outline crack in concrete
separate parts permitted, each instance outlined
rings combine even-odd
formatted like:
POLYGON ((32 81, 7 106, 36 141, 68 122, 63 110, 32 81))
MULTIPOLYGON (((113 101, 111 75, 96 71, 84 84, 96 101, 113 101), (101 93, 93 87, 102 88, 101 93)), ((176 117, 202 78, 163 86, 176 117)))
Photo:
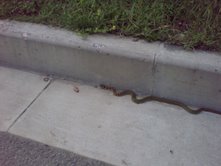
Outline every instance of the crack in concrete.
POLYGON ((18 120, 28 109, 40 96, 45 90, 49 87, 53 80, 53 77, 48 83, 37 95, 30 103, 18 116, 12 123, 8 128, 7 131, 8 133, 9 131, 15 124, 18 120))
POLYGON ((155 76, 157 65, 157 59, 156 58, 157 54, 155 52, 153 61, 152 66, 152 78, 153 78, 152 82, 151 95, 153 95, 153 93, 155 82, 155 76))

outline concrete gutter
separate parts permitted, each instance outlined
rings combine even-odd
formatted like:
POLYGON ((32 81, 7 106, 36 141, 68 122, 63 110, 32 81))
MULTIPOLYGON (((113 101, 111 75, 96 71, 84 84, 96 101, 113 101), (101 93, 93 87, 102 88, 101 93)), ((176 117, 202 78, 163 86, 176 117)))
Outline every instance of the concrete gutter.
POLYGON ((104 35, 106 36, 93 35, 86 38, 79 36, 72 32, 46 26, 20 22, 4 20, 0 22, 0 63, 3 65, 10 65, 16 67, 73 79, 81 80, 93 84, 98 84, 103 83, 112 85, 118 88, 128 89, 132 89, 139 93, 150 94, 177 100, 184 102, 189 105, 200 107, 206 107, 217 110, 221 112, 221 54, 199 51, 189 52, 176 47, 168 46, 162 43, 148 43, 144 41, 134 41, 130 38, 124 38, 117 36, 104 35))

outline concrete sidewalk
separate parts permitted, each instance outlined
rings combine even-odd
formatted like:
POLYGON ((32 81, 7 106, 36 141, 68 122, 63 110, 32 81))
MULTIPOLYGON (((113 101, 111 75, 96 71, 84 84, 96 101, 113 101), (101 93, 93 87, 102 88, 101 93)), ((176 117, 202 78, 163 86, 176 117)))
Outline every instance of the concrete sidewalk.
POLYGON ((156 102, 150 102, 139 105, 132 103, 129 96, 121 97, 115 97, 110 92, 94 87, 85 85, 81 83, 53 79, 45 82, 43 78, 46 77, 40 75, 3 67, 0 67, 0 130, 4 131, 50 145, 71 151, 78 154, 116 165, 129 166, 141 166, 145 165, 162 166, 175 166, 179 165, 188 166, 221 166, 221 116, 215 114, 203 112, 202 114, 196 115, 189 114, 179 107, 156 102))

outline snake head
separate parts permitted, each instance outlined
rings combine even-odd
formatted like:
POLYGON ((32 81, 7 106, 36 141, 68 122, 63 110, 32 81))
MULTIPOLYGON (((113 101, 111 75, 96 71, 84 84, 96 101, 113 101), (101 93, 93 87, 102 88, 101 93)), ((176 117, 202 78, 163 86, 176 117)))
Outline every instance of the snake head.
POLYGON ((102 84, 100 84, 100 88, 105 89, 106 89, 106 85, 102 84))

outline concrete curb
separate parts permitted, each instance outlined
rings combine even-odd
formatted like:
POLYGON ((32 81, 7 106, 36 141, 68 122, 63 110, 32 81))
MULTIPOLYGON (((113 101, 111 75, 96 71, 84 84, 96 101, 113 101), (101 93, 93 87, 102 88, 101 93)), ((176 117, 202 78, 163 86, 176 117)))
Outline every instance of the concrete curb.
POLYGON ((5 64, 54 75, 76 79, 95 84, 103 83, 112 85, 119 88, 127 89, 132 89, 139 93, 151 94, 181 101, 193 106, 202 107, 206 107, 217 110, 221 112, 221 55, 217 53, 210 53, 201 51, 189 52, 176 47, 170 46, 160 43, 148 43, 144 41, 134 41, 130 38, 123 38, 116 36, 112 36, 108 35, 104 36, 94 35, 90 36, 85 39, 69 31, 33 24, 2 20, 0 23, 0 64, 5 64))

